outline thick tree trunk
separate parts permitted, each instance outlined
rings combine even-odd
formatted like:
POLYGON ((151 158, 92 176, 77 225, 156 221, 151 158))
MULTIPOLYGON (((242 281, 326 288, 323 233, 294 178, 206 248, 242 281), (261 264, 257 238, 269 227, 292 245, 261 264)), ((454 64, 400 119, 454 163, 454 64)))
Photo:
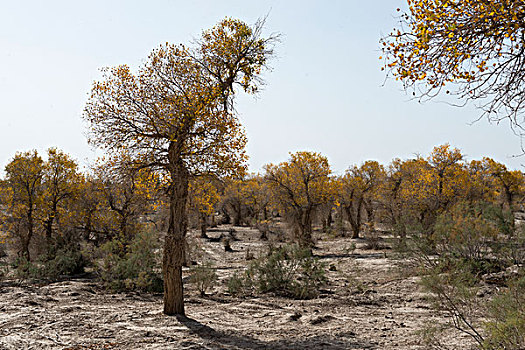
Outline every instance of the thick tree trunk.
POLYGON ((333 221, 332 216, 332 211, 331 208, 328 212, 327 218, 326 219, 326 223, 327 229, 330 229, 332 226, 333 221))
POLYGON ((22 235, 21 240, 21 245, 22 245, 21 250, 21 254, 29 263, 31 257, 30 256, 29 246, 30 240, 29 236, 23 237, 22 235))
POLYGON ((231 222, 231 218, 229 214, 228 215, 228 211, 225 206, 221 211, 223 218, 223 222, 220 223, 223 224, 230 224, 231 222))
POLYGON ((241 203, 237 203, 234 207, 235 215, 234 222, 234 226, 241 226, 242 224, 242 208, 241 203))
POLYGON ((302 214, 300 226, 301 230, 300 244, 303 246, 307 247, 311 247, 313 245, 312 238, 312 226, 311 211, 307 210, 302 213, 302 214))
POLYGON ((188 189, 189 175, 182 162, 180 161, 175 164, 172 170, 172 182, 170 190, 170 214, 169 225, 164 248, 163 266, 164 288, 164 313, 167 315, 184 315, 183 285, 182 278, 182 268, 185 258, 185 237, 187 229, 187 224, 186 203, 188 195, 188 189))
POLYGON ((345 207, 345 210, 352 229, 352 234, 351 238, 354 239, 359 238, 361 223, 361 218, 362 200, 359 200, 358 203, 357 207, 355 211, 355 218, 352 212, 352 206, 349 206, 345 207))
POLYGON ((375 227, 375 220, 373 207, 371 202, 365 202, 365 208, 367 216, 367 220, 370 225, 370 230, 373 231, 374 231, 375 227))
POLYGON ((52 244, 52 230, 54 218, 54 216, 50 216, 46 221, 45 219, 44 225, 46 240, 47 244, 50 245, 52 244))
POLYGON ((199 215, 201 232, 200 238, 208 238, 207 233, 207 219, 206 214, 200 213, 199 215))

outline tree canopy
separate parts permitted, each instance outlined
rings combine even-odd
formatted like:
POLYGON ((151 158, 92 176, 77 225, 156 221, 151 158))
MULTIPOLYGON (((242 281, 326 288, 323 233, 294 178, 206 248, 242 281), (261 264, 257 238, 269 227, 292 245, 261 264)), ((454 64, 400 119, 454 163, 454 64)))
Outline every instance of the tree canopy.
POLYGON ((224 175, 244 170, 246 136, 234 110, 234 97, 238 87, 249 93, 256 92, 261 83, 260 75, 273 51, 276 36, 262 37, 263 20, 251 27, 239 20, 225 19, 209 30, 203 32, 202 36, 190 46, 169 44, 162 45, 151 53, 143 66, 134 74, 127 65, 104 69, 104 79, 94 84, 84 115, 91 129, 90 141, 113 154, 125 153, 141 168, 148 168, 162 172, 168 180, 170 203, 170 218, 164 250, 164 313, 169 314, 184 314, 181 269, 184 262, 184 242, 187 229, 187 205, 189 181, 192 176, 211 174, 224 175))
POLYGON ((496 122, 509 117, 513 127, 519 127, 523 122, 523 105, 525 101, 525 20, 525 3, 521 1, 505 0, 407 0, 408 12, 400 14, 398 27, 381 40, 384 59, 384 67, 390 75, 402 81, 405 88, 412 89, 415 96, 421 98, 431 98, 442 92, 455 95, 465 102, 475 101, 489 119, 496 122))

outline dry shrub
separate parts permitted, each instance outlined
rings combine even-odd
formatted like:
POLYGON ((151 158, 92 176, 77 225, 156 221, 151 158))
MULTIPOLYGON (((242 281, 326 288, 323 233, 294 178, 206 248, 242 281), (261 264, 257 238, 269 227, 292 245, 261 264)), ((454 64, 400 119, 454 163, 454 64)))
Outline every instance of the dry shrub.
POLYGON ((214 267, 211 262, 207 262, 202 265, 198 265, 190 267, 190 282, 196 286, 201 296, 205 296, 207 290, 211 288, 217 283, 218 277, 214 267))
POLYGON ((437 218, 433 233, 417 253, 424 264, 422 281, 427 290, 433 293, 436 307, 450 314, 453 327, 471 336, 477 343, 479 349, 523 349, 525 342, 525 281, 522 261, 518 261, 523 248, 519 239, 523 233, 521 228, 516 228, 512 215, 491 204, 459 202, 437 218), (503 288, 493 299, 488 308, 485 300, 475 297, 483 280, 490 280, 484 277, 496 275, 501 278, 498 282, 503 288), (516 273, 507 273, 505 268, 517 262, 516 273))

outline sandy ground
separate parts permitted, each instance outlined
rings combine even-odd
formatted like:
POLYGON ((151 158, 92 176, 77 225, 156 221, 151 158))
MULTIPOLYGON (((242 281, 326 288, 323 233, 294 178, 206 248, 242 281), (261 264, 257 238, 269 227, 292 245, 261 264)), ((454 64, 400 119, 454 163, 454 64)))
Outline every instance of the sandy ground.
MULTIPOLYGON (((246 266, 246 249, 256 254, 264 250, 266 243, 259 241, 257 230, 235 228, 240 239, 232 243, 233 252, 225 253, 221 243, 196 238, 197 233, 189 233, 206 257, 214 262, 220 279, 216 287, 203 298, 189 283, 185 291, 187 318, 166 317, 162 313, 162 296, 136 293, 120 294, 108 294, 94 279, 78 279, 43 285, 16 285, 10 282, 0 286, 0 349, 429 349, 422 341, 421 329, 427 324, 435 325, 446 322, 446 316, 431 309, 428 297, 417 283, 417 278, 408 273, 403 261, 394 259, 395 254, 389 250, 365 250, 365 241, 338 238, 318 240, 314 253, 332 268, 326 272, 330 282, 317 299, 301 301, 267 295, 247 298, 230 297, 226 292, 225 281, 232 273, 246 266), (353 242, 358 249, 351 249, 353 242)), ((470 338, 452 330, 441 340, 456 349, 470 349, 470 338)), ((218 236, 221 232, 215 231, 210 236, 218 236)))

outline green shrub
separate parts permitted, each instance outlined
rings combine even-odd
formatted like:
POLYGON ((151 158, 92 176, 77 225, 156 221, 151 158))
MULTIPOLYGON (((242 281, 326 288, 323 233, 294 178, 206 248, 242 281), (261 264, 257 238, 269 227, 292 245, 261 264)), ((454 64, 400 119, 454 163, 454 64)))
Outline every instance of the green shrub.
POLYGON ((150 292, 160 292, 163 288, 163 283, 158 270, 158 263, 156 253, 158 243, 156 238, 152 231, 144 231, 137 234, 128 246, 118 238, 104 244, 101 248, 104 257, 102 265, 98 270, 101 277, 107 287, 115 291, 132 290, 138 290, 150 292))
POLYGON ((62 247, 55 251, 52 258, 49 258, 45 253, 32 262, 28 262, 24 257, 17 258, 13 263, 16 276, 21 279, 33 279, 56 280, 63 276, 69 276, 81 273, 83 273, 87 262, 78 247, 70 245, 62 247))
POLYGON ((498 349, 525 349, 525 276, 511 283, 509 289, 493 299, 489 308, 489 321, 485 323, 486 336, 484 344, 485 349, 495 350, 498 349))
POLYGON ((436 246, 436 250, 439 255, 446 255, 456 259, 469 260, 480 260, 486 258, 490 252, 490 244, 495 241, 498 235, 499 231, 498 225, 487 214, 486 208, 490 208, 480 204, 474 205, 464 202, 460 202, 455 205, 448 211, 444 213, 437 218, 433 236, 432 238, 436 246))
POLYGON ((12 263, 12 267, 14 270, 16 277, 23 280, 37 278, 40 276, 39 270, 40 272, 39 266, 34 263, 30 262, 24 257, 17 257, 12 263))
POLYGON ((492 204, 460 202, 439 216, 437 220, 431 242, 434 248, 427 251, 419 250, 424 255, 430 255, 435 254, 439 256, 438 262, 445 270, 447 266, 461 264, 463 269, 467 269, 479 278, 483 274, 501 271, 512 263, 511 253, 507 249, 514 246, 513 231, 513 225, 509 221, 508 214, 492 204))
POLYGON ((201 296, 204 296, 207 290, 215 285, 216 281, 217 281, 218 277, 215 270, 210 262, 200 265, 195 266, 190 269, 190 282, 196 285, 196 286, 199 291, 201 296))
POLYGON ((453 265, 447 266, 445 270, 442 265, 436 265, 434 268, 425 270, 421 281, 426 291, 431 292, 430 299, 434 303, 434 308, 447 313, 451 320, 453 327, 462 332, 471 336, 478 344, 482 344, 483 338, 478 325, 478 312, 481 306, 477 304, 476 294, 478 290, 477 285, 477 278, 472 273, 466 265, 458 261, 453 265))
POLYGON ((309 299, 318 296, 320 288, 326 284, 325 269, 325 265, 313 257, 310 250, 301 248, 296 245, 286 245, 279 248, 271 249, 268 255, 262 257, 252 262, 246 271, 242 275, 236 274, 228 281, 228 289, 231 294, 247 294, 255 292, 264 293, 268 293, 300 299, 309 299))
POLYGON ((251 280, 244 278, 247 276, 236 273, 227 281, 227 288, 229 293, 233 295, 239 295, 248 294, 248 291, 251 290, 252 285, 248 285, 248 282, 252 280, 250 279, 251 280))
POLYGON ((75 249, 71 247, 65 247, 57 251, 53 259, 43 262, 40 274, 50 279, 56 279, 59 277, 64 275, 69 276, 81 273, 83 273, 87 262, 81 253, 79 249, 75 249))
POLYGON ((496 294, 488 308, 486 301, 477 297, 480 290, 480 281, 493 274, 502 280, 497 282, 503 285, 509 284, 513 274, 506 273, 505 268, 513 264, 520 270, 519 264, 523 251, 523 246, 520 240, 523 230, 519 227, 515 227, 512 215, 492 204, 480 203, 459 202, 437 218, 433 233, 426 245, 420 244, 416 252, 424 263, 422 271, 423 276, 422 281, 427 290, 432 292, 436 307, 448 313, 455 328, 471 336, 477 342, 478 348, 491 349, 523 349, 525 333, 525 280, 523 279, 511 285, 508 292, 496 294))

